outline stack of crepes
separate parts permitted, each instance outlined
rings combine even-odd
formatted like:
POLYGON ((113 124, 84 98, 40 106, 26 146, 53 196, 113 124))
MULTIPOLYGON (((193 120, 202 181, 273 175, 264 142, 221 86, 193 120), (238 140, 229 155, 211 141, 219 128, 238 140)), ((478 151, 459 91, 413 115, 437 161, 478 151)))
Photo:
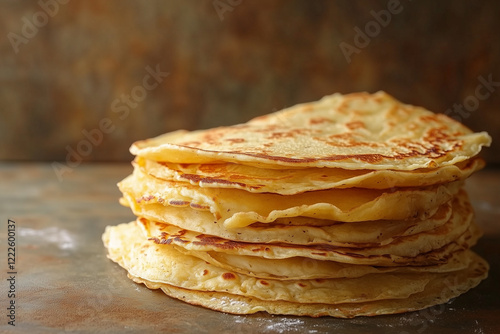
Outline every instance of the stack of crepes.
POLYGON ((127 270, 130 278, 152 289, 161 289, 168 295, 186 302, 229 313, 246 314, 262 311, 274 314, 345 317, 381 315, 416 310, 446 302, 474 287, 487 276, 488 264, 470 249, 482 234, 474 222, 472 207, 463 186, 465 179, 485 165, 478 155, 482 146, 489 146, 491 139, 486 132, 475 133, 447 116, 402 103, 383 92, 328 95, 317 102, 302 104, 254 119, 244 124, 197 131, 178 131, 132 144, 131 151, 135 156, 133 173, 118 184, 123 196, 120 203, 130 207, 138 219, 133 222, 107 228, 103 236, 109 258, 127 270))

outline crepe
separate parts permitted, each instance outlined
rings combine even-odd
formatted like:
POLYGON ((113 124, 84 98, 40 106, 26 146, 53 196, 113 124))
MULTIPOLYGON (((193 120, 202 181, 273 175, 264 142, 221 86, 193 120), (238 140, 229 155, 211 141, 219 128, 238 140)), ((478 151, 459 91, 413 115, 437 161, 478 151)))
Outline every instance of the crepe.
POLYGON ((323 168, 279 169, 260 168, 232 163, 206 164, 179 164, 145 159, 138 156, 135 161, 142 171, 156 178, 168 181, 186 182, 202 187, 229 188, 242 189, 250 192, 261 193, 266 192, 284 195, 291 195, 309 191, 323 190, 334 188, 347 188, 388 189, 400 187, 423 187, 465 179, 475 172, 483 168, 485 163, 481 158, 476 157, 456 164, 433 169, 420 169, 409 171, 387 170, 351 170, 336 168, 323 168))
POLYGON ((151 139, 135 142, 131 148, 131 153, 151 160, 178 163, 214 163, 229 162, 265 168, 304 167, 323 167, 349 169, 390 170, 412 170, 426 168, 436 168, 456 164, 477 155, 483 146, 489 146, 492 138, 485 132, 475 133, 460 123, 442 114, 435 114, 423 108, 404 104, 382 91, 374 94, 358 93, 344 95, 334 94, 315 102, 297 105, 281 111, 259 117, 242 124, 205 130, 191 131, 180 130, 151 139))
MULTIPOLYGON (((102 238, 109 252, 110 259, 117 262, 127 270, 131 276, 150 282, 164 284, 180 288, 202 292, 221 293, 272 302, 290 302, 305 305, 327 304, 329 308, 338 304, 365 303, 372 301, 389 300, 408 300, 412 295, 425 294, 426 286, 437 280, 442 283, 443 274, 427 272, 415 274, 369 274, 356 278, 345 279, 303 280, 285 281, 281 280, 261 279, 227 271, 194 257, 179 253, 170 245, 159 245, 137 238, 138 228, 133 222, 108 228, 102 238)), ((476 258, 471 272, 466 268, 461 275, 454 275, 461 278, 460 284, 453 283, 453 290, 464 289, 477 283, 478 278, 484 276, 487 266, 484 262, 476 258)))
POLYGON ((429 282, 423 291, 412 295, 405 299, 387 299, 363 303, 326 304, 316 303, 299 303, 277 300, 272 301, 262 300, 252 297, 241 296, 223 292, 203 291, 190 290, 163 283, 152 282, 129 274, 130 278, 136 282, 145 284, 149 289, 161 289, 165 294, 191 304, 198 305, 211 309, 232 314, 250 314, 263 311, 272 314, 319 317, 324 316, 330 316, 340 318, 350 318, 362 316, 373 316, 400 313, 419 310, 447 302, 473 288, 486 278, 489 266, 485 260, 475 255, 469 267, 463 270, 439 276, 429 282))
POLYGON ((143 173, 139 168, 135 168, 133 174, 129 176, 119 183, 119 189, 137 202, 145 204, 156 203, 180 207, 189 206, 196 209, 210 211, 213 215, 215 220, 222 223, 228 228, 244 227, 256 222, 269 223, 279 218, 301 216, 347 222, 390 219, 424 218, 433 214, 439 206, 447 202, 456 195, 462 185, 461 181, 422 188, 402 188, 389 191, 357 188, 341 189, 333 189, 310 192, 287 196, 267 193, 257 194, 237 189, 211 188, 203 188, 194 186, 190 184, 163 181, 143 173))
POLYGON ((352 264, 333 261, 318 260, 305 257, 295 257, 279 259, 271 259, 255 256, 227 254, 229 253, 198 251, 188 250, 182 247, 173 245, 179 252, 196 257, 223 269, 255 277, 263 278, 287 280, 310 279, 345 278, 351 278, 360 277, 368 274, 397 273, 440 272, 450 272, 465 269, 470 263, 471 256, 472 252, 467 249, 458 250, 450 254, 449 258, 445 262, 433 265, 413 266, 387 266, 352 264))
POLYGON ((448 222, 453 212, 459 210, 466 215, 472 215, 472 210, 466 192, 462 190, 454 200, 441 205, 433 215, 425 219, 409 219, 397 221, 389 220, 382 220, 348 223, 343 223, 300 217, 291 217, 279 222, 264 224, 255 223, 241 228, 233 228, 227 229, 223 225, 213 221, 213 217, 209 212, 197 210, 187 207, 180 208, 158 204, 149 204, 137 203, 129 197, 124 199, 124 204, 131 207, 134 214, 141 217, 140 222, 151 236, 159 236, 166 225, 164 223, 201 234, 205 234, 235 241, 258 243, 283 243, 303 245, 318 244, 324 244, 347 247, 362 248, 385 245, 392 242, 399 237, 412 235, 434 229, 448 222))

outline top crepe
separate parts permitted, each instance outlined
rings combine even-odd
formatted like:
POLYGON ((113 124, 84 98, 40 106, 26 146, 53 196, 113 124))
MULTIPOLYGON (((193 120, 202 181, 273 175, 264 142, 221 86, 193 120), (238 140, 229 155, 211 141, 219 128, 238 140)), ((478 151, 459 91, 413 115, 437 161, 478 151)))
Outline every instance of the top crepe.
POLYGON ((230 162, 266 168, 325 167, 348 169, 372 169, 413 170, 423 168, 435 168, 456 164, 477 155, 483 146, 489 146, 492 138, 485 132, 475 133, 460 123, 442 114, 435 114, 423 108, 404 104, 383 92, 371 93, 355 93, 346 95, 334 94, 315 102, 302 104, 251 120, 243 124, 189 132, 181 130, 165 134, 158 137, 133 143, 131 150, 133 154, 152 160, 176 163, 213 163, 230 162))

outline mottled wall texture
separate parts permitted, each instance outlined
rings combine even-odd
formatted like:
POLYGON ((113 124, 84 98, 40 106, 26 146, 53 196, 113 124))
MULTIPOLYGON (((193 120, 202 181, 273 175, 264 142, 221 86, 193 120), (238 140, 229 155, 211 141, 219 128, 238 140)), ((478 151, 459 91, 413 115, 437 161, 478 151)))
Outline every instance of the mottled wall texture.
POLYGON ((83 161, 130 161, 129 145, 134 141, 181 128, 194 129, 233 124, 301 102, 315 100, 334 92, 376 91, 383 90, 408 103, 420 105, 437 112, 446 112, 476 130, 486 130, 494 137, 495 145, 483 153, 491 165, 500 164, 500 1, 421 1, 397 0, 371 1, 281 0, 38 0, 0 0, 0 160, 23 160, 64 161, 70 152, 79 150, 83 161))

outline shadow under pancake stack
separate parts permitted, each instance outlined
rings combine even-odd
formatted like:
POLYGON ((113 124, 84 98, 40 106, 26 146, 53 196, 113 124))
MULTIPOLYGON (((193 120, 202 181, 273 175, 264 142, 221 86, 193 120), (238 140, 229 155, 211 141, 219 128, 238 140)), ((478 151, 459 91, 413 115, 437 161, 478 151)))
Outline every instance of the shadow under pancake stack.
POLYGON ((445 116, 399 102, 384 92, 327 96, 316 102, 302 104, 237 125, 197 131, 177 131, 132 144, 131 151, 135 156, 133 173, 119 183, 122 204, 129 207, 137 217, 136 221, 106 228, 103 238, 109 258, 124 268, 132 280, 189 303, 228 313, 247 314, 263 311, 273 314, 344 317, 368 316, 406 312, 444 303, 476 286, 487 276, 488 264, 470 249, 482 235, 474 220, 473 210, 463 186, 465 179, 485 166, 478 154, 483 146, 489 146, 491 139, 485 132, 474 133, 461 124, 445 116))

